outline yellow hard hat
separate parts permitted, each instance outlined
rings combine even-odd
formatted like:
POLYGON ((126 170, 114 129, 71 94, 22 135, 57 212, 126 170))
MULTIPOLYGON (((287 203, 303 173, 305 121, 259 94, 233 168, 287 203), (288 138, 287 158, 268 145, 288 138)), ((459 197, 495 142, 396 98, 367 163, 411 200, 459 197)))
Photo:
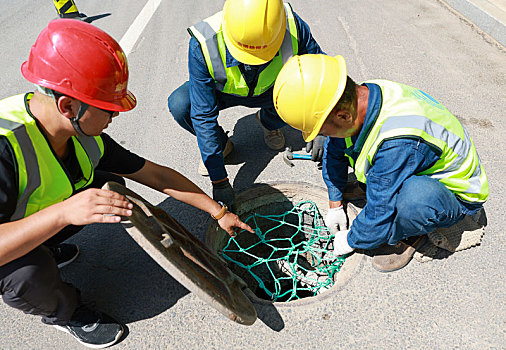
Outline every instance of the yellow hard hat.
POLYGON ((259 65, 270 61, 276 54, 280 48, 283 41, 286 29, 286 15, 282 0, 227 0, 223 9, 223 19, 222 26, 225 42, 229 51, 234 58, 243 63, 253 65, 259 65))
POLYGON ((339 55, 335 57, 319 54, 308 54, 292 57, 284 66, 278 75, 273 89, 273 101, 277 112, 283 121, 295 128, 302 131, 304 140, 308 142, 314 139, 318 134, 325 120, 342 95, 346 85, 347 77, 346 63, 343 57, 339 55))

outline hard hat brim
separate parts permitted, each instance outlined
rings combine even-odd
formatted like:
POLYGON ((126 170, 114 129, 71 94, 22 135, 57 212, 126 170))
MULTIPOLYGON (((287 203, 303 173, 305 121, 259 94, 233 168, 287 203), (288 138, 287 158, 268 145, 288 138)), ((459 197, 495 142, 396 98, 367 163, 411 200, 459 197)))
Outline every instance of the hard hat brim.
POLYGON ((137 103, 136 98, 132 92, 128 90, 124 98, 120 100, 116 103, 112 103, 110 104, 110 108, 105 108, 108 107, 104 105, 104 107, 98 107, 108 110, 120 112, 124 112, 132 110, 136 105, 137 103))
POLYGON ((250 50, 243 47, 238 46, 229 36, 225 21, 222 23, 223 29, 223 35, 227 48, 232 56, 237 60, 242 63, 250 65, 260 65, 266 63, 270 61, 274 58, 281 47, 283 41, 285 36, 286 30, 286 21, 284 22, 283 29, 278 34, 276 38, 269 47, 262 49, 254 49, 250 50))
POLYGON ((337 59, 339 69, 336 73, 336 77, 335 77, 338 81, 338 85, 334 96, 327 107, 322 114, 322 116, 315 125, 311 133, 302 132, 305 142, 309 142, 313 140, 319 133, 323 124, 332 110, 338 102, 342 95, 345 89, 347 80, 347 69, 345 60, 343 56, 338 55, 332 58, 337 59))
POLYGON ((122 98, 115 101, 109 102, 92 99, 69 88, 64 86, 55 84, 39 78, 33 75, 27 67, 29 61, 25 61, 21 67, 21 73, 25 79, 33 83, 56 91, 62 94, 72 97, 89 105, 94 107, 116 112, 123 112, 131 110, 135 107, 137 102, 135 96, 131 91, 127 90, 126 95, 122 98))

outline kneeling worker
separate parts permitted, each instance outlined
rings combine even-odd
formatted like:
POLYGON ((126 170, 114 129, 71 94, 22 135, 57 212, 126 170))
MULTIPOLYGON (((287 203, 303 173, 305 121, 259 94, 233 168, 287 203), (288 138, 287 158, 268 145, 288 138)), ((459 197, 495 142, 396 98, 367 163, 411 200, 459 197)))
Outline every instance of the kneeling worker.
POLYGON ((385 80, 372 80, 358 85, 348 76, 345 61, 342 56, 305 55, 293 58, 283 67, 276 81, 273 96, 276 110, 284 122, 303 132, 304 140, 309 141, 320 134, 328 137, 324 147, 323 176, 329 192, 329 212, 325 221, 335 235, 334 250, 335 255, 347 254, 358 248, 374 251, 373 265, 377 270, 385 272, 401 268, 409 262, 417 246, 423 242, 427 234, 438 228, 449 227, 463 219, 465 215, 475 215, 480 211, 489 194, 487 176, 478 156, 475 146, 464 127, 442 104, 426 93, 416 88, 385 80), (352 166, 358 180, 367 185, 366 194, 367 203, 348 229, 347 219, 343 206, 343 190, 347 180, 348 165, 352 166))
MULTIPOLYGON (((172 92, 168 99, 168 107, 176 122, 187 131, 196 136, 202 159, 199 166, 199 173, 205 176, 209 175, 213 188, 213 199, 226 203, 230 207, 234 204, 235 194, 230 184, 223 160, 233 151, 233 144, 218 122, 219 111, 235 106, 243 106, 260 109, 256 114, 256 119, 263 129, 266 146, 274 150, 282 150, 285 145, 285 139, 280 128, 286 125, 278 116, 272 102, 272 89, 277 75, 288 59, 297 54, 318 54, 323 52, 312 36, 309 27, 291 8, 290 4, 283 4, 282 0, 226 0, 223 10, 187 29, 192 36, 189 43, 189 81, 172 92)), ((312 159, 317 162, 323 143, 316 140, 312 146, 312 159)))
POLYGON ((118 43, 103 31, 87 23, 69 19, 59 19, 53 21, 41 32, 21 70, 27 80, 37 85, 38 91, 6 98, 0 102, 0 292, 6 304, 29 314, 40 315, 43 322, 69 333, 84 345, 94 348, 101 348, 114 344, 122 335, 124 327, 106 315, 89 309, 80 302, 78 290, 61 280, 58 268, 73 260, 79 251, 75 245, 59 243, 84 225, 95 223, 118 223, 122 216, 132 216, 132 205, 125 197, 114 192, 95 188, 110 180, 123 180, 120 175, 148 186, 214 215, 220 226, 231 235, 235 226, 252 232, 250 227, 209 197, 187 178, 172 169, 153 163, 129 152, 102 132, 120 112, 131 110, 137 105, 134 95, 127 90, 128 68, 125 55, 118 43))

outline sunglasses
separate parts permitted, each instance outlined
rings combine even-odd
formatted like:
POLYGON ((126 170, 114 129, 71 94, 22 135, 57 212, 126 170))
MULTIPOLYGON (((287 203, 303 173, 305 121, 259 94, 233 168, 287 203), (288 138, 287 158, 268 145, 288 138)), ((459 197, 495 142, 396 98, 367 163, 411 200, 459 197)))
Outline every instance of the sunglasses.
POLYGON ((112 111, 96 107, 94 108, 96 108, 103 112, 107 113, 108 115, 109 113, 109 118, 112 118, 114 114, 115 112, 116 114, 116 111, 112 111))

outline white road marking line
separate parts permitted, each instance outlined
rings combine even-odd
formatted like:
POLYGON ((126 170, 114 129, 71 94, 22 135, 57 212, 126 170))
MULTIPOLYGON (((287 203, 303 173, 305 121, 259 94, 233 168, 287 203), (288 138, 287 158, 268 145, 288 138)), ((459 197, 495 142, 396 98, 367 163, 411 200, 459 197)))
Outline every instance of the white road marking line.
POLYGON ((126 55, 128 56, 149 21, 159 6, 162 0, 148 0, 148 1, 122 38, 119 43, 126 55))

